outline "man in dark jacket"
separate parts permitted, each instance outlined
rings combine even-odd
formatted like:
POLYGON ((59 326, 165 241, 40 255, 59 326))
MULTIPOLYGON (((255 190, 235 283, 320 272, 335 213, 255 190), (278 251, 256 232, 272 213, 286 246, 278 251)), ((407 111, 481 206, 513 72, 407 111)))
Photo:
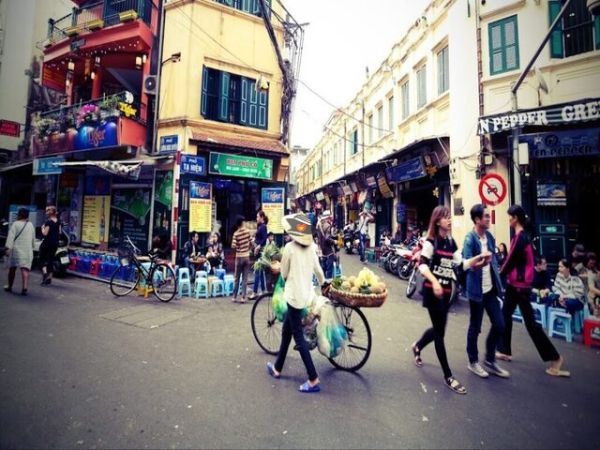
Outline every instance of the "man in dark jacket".
POLYGON ((336 258, 335 251, 335 241, 332 235, 332 217, 330 211, 326 210, 322 214, 319 222, 317 226, 317 233, 318 243, 322 253, 323 261, 322 265, 326 278, 329 279, 333 278, 333 266, 336 258))

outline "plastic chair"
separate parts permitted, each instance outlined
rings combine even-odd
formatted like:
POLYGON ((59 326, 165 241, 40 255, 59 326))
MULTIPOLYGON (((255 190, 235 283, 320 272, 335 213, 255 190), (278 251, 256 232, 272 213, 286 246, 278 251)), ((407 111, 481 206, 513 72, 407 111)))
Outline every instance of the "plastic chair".
POLYGON ((233 295, 235 289, 234 285, 235 285, 234 275, 225 275, 223 280, 224 284, 224 288, 225 294, 226 296, 230 296, 233 295))
POLYGON ((219 279, 224 280, 224 278, 226 274, 226 270, 224 269, 217 268, 216 270, 215 268, 215 277, 216 275, 219 279))
POLYGON ((534 314, 535 319, 544 329, 548 329, 547 318, 547 305, 531 302, 531 304, 534 314))
POLYGON ((179 270, 179 274, 177 282, 178 288, 178 292, 177 296, 180 298, 182 297, 184 288, 186 289, 188 297, 192 295, 192 291, 191 284, 189 269, 187 268, 182 268, 179 270))
POLYGON ((554 336, 554 335, 564 337, 567 342, 572 342, 572 318, 571 314, 564 310, 559 308, 549 308, 548 330, 550 338, 554 336))
POLYGON ((203 270, 200 270, 196 271, 196 279, 200 278, 199 277, 203 278, 207 278, 208 276, 208 272, 203 270))
POLYGON ((196 299, 200 298, 201 296, 207 299, 208 299, 209 295, 208 284, 208 279, 204 277, 198 276, 196 276, 194 287, 194 291, 195 291, 194 295, 196 299))
POLYGON ((224 286, 224 281, 218 278, 215 278, 211 280, 211 297, 214 297, 221 296, 225 295, 224 286))

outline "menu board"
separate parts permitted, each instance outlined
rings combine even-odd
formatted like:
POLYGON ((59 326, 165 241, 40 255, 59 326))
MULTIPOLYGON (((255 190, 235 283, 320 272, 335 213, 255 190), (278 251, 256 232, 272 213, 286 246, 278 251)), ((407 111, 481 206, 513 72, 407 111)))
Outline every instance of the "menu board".
POLYGON ((110 216, 110 196, 98 196, 86 195, 83 202, 84 210, 82 225, 82 233, 81 237, 83 242, 97 244, 103 243, 108 241, 108 227, 110 216))
POLYGON ((269 220, 267 227, 268 231, 277 234, 283 234, 283 224, 284 206, 285 188, 262 188, 261 198, 262 208, 269 220))
POLYGON ((210 232, 212 223, 212 184, 194 181, 190 181, 189 220, 189 228, 190 232, 194 231, 199 232, 210 232))

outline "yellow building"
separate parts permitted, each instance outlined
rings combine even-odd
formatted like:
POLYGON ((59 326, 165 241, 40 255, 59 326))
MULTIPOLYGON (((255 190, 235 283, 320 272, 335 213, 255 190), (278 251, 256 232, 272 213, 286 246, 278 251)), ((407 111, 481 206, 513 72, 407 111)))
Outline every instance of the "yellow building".
MULTIPOLYGON (((200 231, 202 240, 208 231, 219 231, 226 248, 229 244, 236 216, 242 215, 249 221, 255 220, 257 210, 264 206, 264 200, 275 199, 276 206, 268 205, 274 217, 283 212, 287 195, 285 190, 289 161, 287 134, 289 103, 282 105, 286 86, 290 89, 293 75, 284 76, 282 67, 294 65, 293 52, 284 54, 284 27, 281 17, 287 15, 281 3, 257 0, 171 0, 165 4, 165 22, 156 146, 160 155, 175 151, 173 205, 179 208, 174 210, 173 219, 178 225, 176 242, 179 250, 192 231, 200 231), (212 190, 200 209, 194 198, 199 186, 212 190), (262 8, 266 8, 268 20, 263 19, 262 8)), ((276 219, 269 227, 272 231, 282 232, 276 219)))

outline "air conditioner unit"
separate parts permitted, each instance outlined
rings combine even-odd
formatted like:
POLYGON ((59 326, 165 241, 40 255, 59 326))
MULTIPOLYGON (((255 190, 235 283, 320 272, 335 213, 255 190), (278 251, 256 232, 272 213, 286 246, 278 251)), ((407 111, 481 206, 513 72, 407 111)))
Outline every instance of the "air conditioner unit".
POLYGON ((455 157, 450 160, 449 171, 451 185, 460 185, 461 171, 461 161, 457 158, 455 157))
POLYGON ((157 94, 158 82, 158 77, 155 75, 146 75, 143 82, 143 90, 146 95, 155 95, 157 94))

